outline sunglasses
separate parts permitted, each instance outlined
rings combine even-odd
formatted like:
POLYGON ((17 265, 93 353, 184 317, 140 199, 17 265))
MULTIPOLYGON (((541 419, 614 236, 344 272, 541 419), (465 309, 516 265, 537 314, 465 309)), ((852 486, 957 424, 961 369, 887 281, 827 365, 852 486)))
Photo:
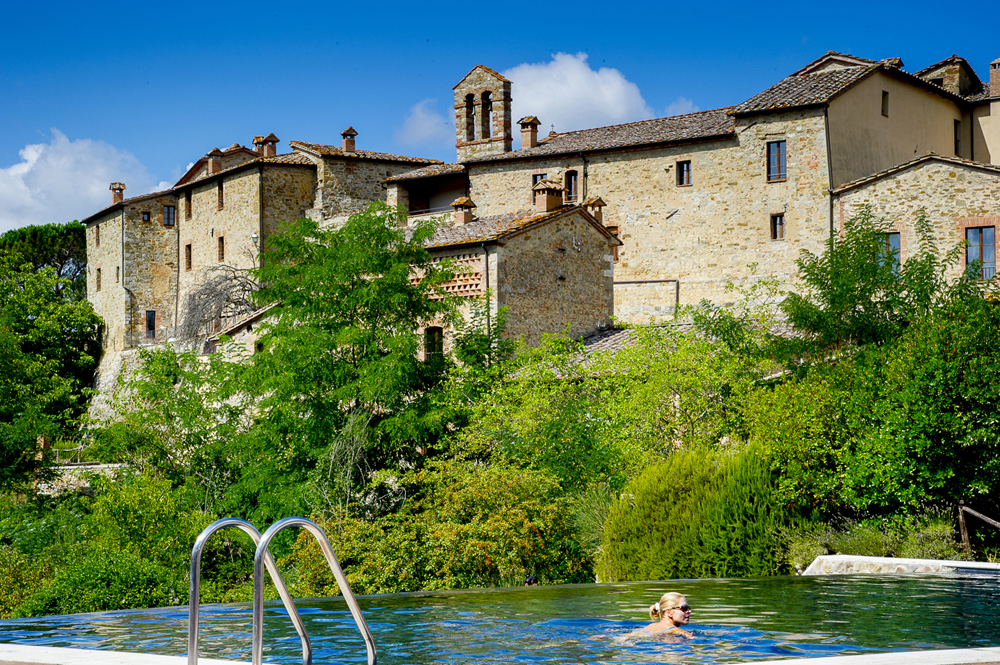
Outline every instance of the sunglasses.
POLYGON ((672 608, 668 608, 671 610, 676 609, 681 611, 684 612, 690 611, 691 609, 690 605, 686 604, 672 608))

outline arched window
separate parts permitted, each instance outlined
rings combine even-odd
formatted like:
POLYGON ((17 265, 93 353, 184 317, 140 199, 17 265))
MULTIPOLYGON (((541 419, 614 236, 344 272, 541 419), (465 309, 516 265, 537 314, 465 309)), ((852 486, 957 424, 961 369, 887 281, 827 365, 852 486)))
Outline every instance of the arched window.
POLYGON ((564 181, 565 202, 574 202, 578 200, 578 172, 574 170, 565 171, 564 181))
POLYGON ((465 135, 467 141, 475 141, 475 127, 474 104, 475 98, 473 94, 468 94, 465 98, 465 135))
POLYGON ((430 361, 443 356, 444 347, 443 334, 443 329, 440 327, 426 327, 424 334, 424 347, 425 361, 430 361))
POLYGON ((481 94, 480 117, 481 126, 480 139, 487 139, 491 137, 492 110, 491 91, 486 91, 481 94))

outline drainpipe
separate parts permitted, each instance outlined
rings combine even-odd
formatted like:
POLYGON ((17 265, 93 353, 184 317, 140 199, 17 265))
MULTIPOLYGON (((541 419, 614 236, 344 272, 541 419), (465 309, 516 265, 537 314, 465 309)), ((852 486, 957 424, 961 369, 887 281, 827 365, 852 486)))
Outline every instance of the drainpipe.
POLYGON ((588 163, 585 154, 581 152, 579 155, 582 160, 583 164, 582 184, 580 197, 579 198, 580 202, 586 201, 587 197, 588 163))
POLYGON ((834 185, 832 168, 833 169, 831 153, 830 127, 829 122, 829 104, 824 106, 824 123, 826 142, 827 164, 828 170, 829 188, 828 192, 829 198, 829 221, 830 235, 833 236, 835 232, 834 217, 834 202, 833 195, 834 185))

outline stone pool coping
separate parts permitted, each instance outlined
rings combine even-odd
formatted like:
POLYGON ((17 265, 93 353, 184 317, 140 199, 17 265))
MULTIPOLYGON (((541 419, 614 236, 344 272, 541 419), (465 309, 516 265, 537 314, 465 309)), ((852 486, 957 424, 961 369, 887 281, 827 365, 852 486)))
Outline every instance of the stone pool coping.
POLYGON ((948 560, 908 559, 904 558, 843 555, 824 555, 816 558, 802 574, 807 575, 879 574, 916 573, 950 573, 960 571, 964 573, 991 573, 1000 574, 1000 563, 948 560))
MULTIPOLYGON (((188 658, 116 651, 47 647, 28 645, 0 643, 0 665, 185 665, 188 658)), ((748 661, 758 665, 853 665, 1000 665, 1000 647, 984 648, 893 652, 847 656, 834 656, 818 658, 803 658, 762 661, 748 661)), ((199 658, 199 664, 210 665, 246 665, 240 661, 199 658)))

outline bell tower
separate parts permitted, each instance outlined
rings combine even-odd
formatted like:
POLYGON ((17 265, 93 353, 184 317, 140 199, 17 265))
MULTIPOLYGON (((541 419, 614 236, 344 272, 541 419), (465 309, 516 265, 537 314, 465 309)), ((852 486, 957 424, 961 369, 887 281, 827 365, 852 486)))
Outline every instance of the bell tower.
POLYGON ((482 65, 476 65, 454 88, 457 160, 461 162, 471 157, 512 151, 511 108, 511 82, 496 72, 482 65))

